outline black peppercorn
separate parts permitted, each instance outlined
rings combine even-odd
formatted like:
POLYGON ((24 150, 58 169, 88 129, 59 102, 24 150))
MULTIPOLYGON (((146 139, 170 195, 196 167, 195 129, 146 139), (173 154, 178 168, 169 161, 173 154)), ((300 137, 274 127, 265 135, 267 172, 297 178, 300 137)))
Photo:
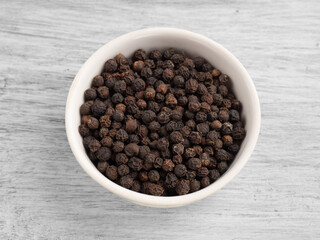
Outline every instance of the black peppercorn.
POLYGON ((119 168, 117 169, 119 177, 120 176, 124 176, 130 173, 130 170, 128 166, 124 164, 121 165, 117 167, 119 168))
POLYGON ((152 72, 151 68, 147 67, 146 67, 142 68, 142 69, 140 74, 142 78, 143 77, 145 79, 147 79, 152 76, 153 73, 152 72))
POLYGON ((210 181, 209 177, 206 176, 206 177, 201 178, 200 184, 201 182, 201 187, 204 188, 210 185, 210 181))
POLYGON ((142 121, 146 124, 147 124, 153 121, 156 117, 156 116, 155 112, 154 112, 150 110, 147 110, 143 112, 142 117, 142 121))
POLYGON ((180 177, 184 177, 187 171, 187 169, 185 165, 183 164, 179 164, 175 166, 174 169, 174 173, 175 173, 177 177, 182 178, 180 177))
POLYGON ((149 181, 152 182, 156 183, 157 182, 160 180, 160 175, 158 171, 156 170, 151 170, 148 174, 149 181))
POLYGON ((199 123, 202 123, 206 121, 207 119, 207 114, 201 111, 199 112, 197 112, 195 116, 195 121, 199 123))
POLYGON ((85 125, 83 124, 79 126, 79 129, 78 129, 81 136, 84 137, 90 136, 91 134, 90 129, 85 125))
POLYGON ((133 55, 133 59, 136 60, 145 60, 147 57, 147 55, 145 51, 141 49, 138 49, 133 55))
POLYGON ((201 182, 195 179, 191 179, 190 182, 190 192, 195 192, 199 190, 201 186, 200 183, 201 182))
POLYGON ((92 86, 95 87, 103 86, 104 82, 104 80, 102 76, 98 75, 99 76, 95 76, 92 81, 92 86))
POLYGON ((148 127, 150 131, 155 132, 159 131, 161 127, 160 123, 156 121, 151 121, 153 122, 150 122, 148 127))
POLYGON ((190 142, 194 144, 200 144, 201 142, 201 136, 200 132, 193 131, 193 133, 192 131, 189 137, 190 142))
POLYGON ((124 99, 122 95, 123 94, 118 93, 117 93, 113 94, 113 96, 111 97, 111 101, 116 104, 122 103, 124 99))
POLYGON ((85 101, 94 100, 97 98, 97 93, 95 89, 94 88, 90 88, 85 91, 84 96, 85 101))
POLYGON ((236 128, 234 128, 232 132, 232 137, 236 140, 240 140, 244 139, 244 138, 246 134, 246 132, 244 128, 238 127, 236 128))
POLYGON ((117 141, 115 142, 114 143, 112 149, 114 152, 118 153, 123 151, 124 147, 124 143, 121 141, 117 141))
POLYGON ((117 167, 113 165, 111 165, 107 167, 106 171, 106 175, 110 180, 114 181, 118 178, 117 167))
POLYGON ((106 110, 106 106, 103 102, 99 101, 96 100, 92 105, 91 108, 91 112, 92 110, 93 115, 98 117, 103 115, 104 114, 106 110))
POLYGON ((137 144, 133 143, 129 143, 129 144, 125 146, 124 150, 126 155, 129 157, 133 156, 137 156, 139 153, 139 146, 137 144))
POLYGON ((197 90, 199 85, 197 80, 191 78, 186 82, 185 86, 186 92, 191 93, 195 93, 197 90))
POLYGON ((163 53, 163 57, 166 59, 170 59, 173 55, 174 54, 176 53, 176 50, 172 48, 168 48, 170 49, 166 49, 163 53))
POLYGON ((133 90, 137 92, 139 91, 143 91, 145 89, 146 85, 144 81, 140 78, 138 78, 134 80, 131 86, 133 90))
POLYGON ((124 116, 125 117, 123 112, 118 110, 114 112, 112 116, 115 121, 120 122, 124 120, 124 116))
POLYGON ((113 59, 109 59, 105 64, 104 67, 104 71, 112 73, 112 72, 116 71, 118 66, 117 62, 113 59))
POLYGON ((175 189, 178 195, 183 195, 187 194, 190 190, 190 181, 185 179, 181 179, 177 184, 175 189))
POLYGON ((236 153, 239 151, 240 147, 238 144, 233 144, 229 146, 228 149, 229 151, 235 154, 236 153))
POLYGON ((128 166, 133 170, 136 171, 140 171, 142 169, 143 165, 143 160, 142 160, 139 158, 135 157, 131 157, 128 162, 128 166))
POLYGON ((190 102, 189 100, 188 109, 192 112, 196 112, 200 111, 201 107, 201 104, 197 101, 192 101, 190 102))
POLYGON ((175 188, 178 182, 178 180, 177 176, 173 173, 169 172, 170 173, 167 173, 165 180, 165 184, 168 189, 172 189, 175 188))
POLYGON ((173 171, 175 164, 171 161, 173 160, 167 159, 165 160, 164 161, 162 167, 163 170, 167 172, 169 172, 173 171))
POLYGON ((105 147, 101 147, 96 153, 96 157, 101 161, 108 161, 111 157, 111 150, 109 148, 105 147))
POLYGON ((221 174, 225 173, 227 171, 228 167, 227 163, 225 161, 221 161, 223 162, 218 163, 218 169, 220 173, 221 174))
POLYGON ((201 160, 198 158, 190 158, 187 162, 187 164, 188 168, 192 170, 196 170, 200 169, 201 165, 201 160))
POLYGON ((176 144, 178 143, 182 143, 184 141, 184 137, 183 136, 180 132, 176 131, 173 131, 170 135, 170 139, 172 143, 176 144))

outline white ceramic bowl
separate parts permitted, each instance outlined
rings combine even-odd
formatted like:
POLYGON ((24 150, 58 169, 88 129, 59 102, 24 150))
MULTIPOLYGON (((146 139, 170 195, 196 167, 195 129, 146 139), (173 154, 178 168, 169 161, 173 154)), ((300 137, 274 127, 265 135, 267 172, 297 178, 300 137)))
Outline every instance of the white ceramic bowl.
POLYGON ((189 204, 204 198, 215 192, 224 186, 234 178, 244 166, 248 160, 255 146, 258 137, 260 126, 260 111, 259 100, 253 83, 249 75, 241 63, 228 51, 219 44, 205 37, 198 34, 183 30, 171 28, 150 28, 129 33, 119 37, 103 46, 98 50, 87 60, 78 73, 75 78, 70 89, 67 101, 65 114, 67 137, 72 150, 77 160, 84 170, 98 183, 110 191, 121 197, 138 204, 153 207, 175 207, 189 204), (242 115, 245 121, 245 126, 247 133, 240 150, 232 164, 226 173, 219 179, 209 186, 201 190, 187 195, 171 197, 164 197, 152 196, 132 191, 122 187, 108 179, 99 172, 87 156, 82 143, 82 138, 78 132, 78 127, 80 123, 80 116, 79 111, 80 105, 84 102, 83 97, 84 91, 89 88, 93 77, 101 73, 105 61, 113 57, 119 53, 129 56, 136 50, 141 48, 147 51, 154 49, 164 49, 170 47, 176 48, 185 50, 188 55, 195 56, 202 56, 217 68, 231 77, 235 95, 241 101, 243 106, 242 115))

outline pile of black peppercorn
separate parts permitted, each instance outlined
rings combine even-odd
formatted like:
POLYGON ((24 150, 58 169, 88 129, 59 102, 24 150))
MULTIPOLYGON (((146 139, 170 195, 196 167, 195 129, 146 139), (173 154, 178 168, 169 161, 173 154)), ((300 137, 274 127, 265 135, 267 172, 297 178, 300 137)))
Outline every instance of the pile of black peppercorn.
POLYGON ((231 90, 231 83, 228 75, 222 73, 201 57, 190 58, 182 51, 170 48, 164 51, 154 50, 147 54, 144 50, 138 49, 130 59, 120 54, 106 62, 102 74, 93 78, 91 87, 84 92, 84 102, 80 107, 81 119, 79 131, 83 139, 83 143, 89 157, 101 173, 111 180, 124 187, 139 192, 159 196, 170 196, 187 194, 204 188, 217 180, 228 168, 238 151, 246 133, 240 117, 241 104, 235 97, 231 90))

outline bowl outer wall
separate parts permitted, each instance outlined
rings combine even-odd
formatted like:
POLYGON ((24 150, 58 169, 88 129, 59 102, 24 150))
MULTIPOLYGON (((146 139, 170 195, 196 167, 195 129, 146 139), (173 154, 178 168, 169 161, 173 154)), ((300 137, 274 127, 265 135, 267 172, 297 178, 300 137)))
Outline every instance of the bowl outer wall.
POLYGON ((84 64, 76 76, 69 91, 65 112, 67 137, 71 148, 77 160, 84 170, 98 183, 117 195, 138 204, 153 207, 175 207, 189 204, 204 198, 215 192, 224 186, 236 176, 247 162, 254 148, 258 138, 260 127, 260 108, 258 96, 251 78, 240 62, 228 51, 219 44, 201 35, 184 30, 171 28, 150 28, 129 33, 121 36, 109 42, 96 51, 84 64), (235 159, 229 169, 219 180, 207 187, 199 191, 182 196, 166 197, 151 196, 126 189, 108 179, 99 172, 87 156, 82 143, 82 139, 78 131, 80 120, 79 108, 83 102, 83 92, 90 87, 91 79, 95 76, 101 73, 105 61, 119 53, 129 56, 137 49, 142 48, 147 51, 154 49, 163 49, 172 47, 185 50, 188 55, 195 56, 202 56, 222 72, 228 74, 232 80, 233 90, 236 96, 241 102, 243 106, 242 111, 242 116, 245 121, 247 134, 235 159))

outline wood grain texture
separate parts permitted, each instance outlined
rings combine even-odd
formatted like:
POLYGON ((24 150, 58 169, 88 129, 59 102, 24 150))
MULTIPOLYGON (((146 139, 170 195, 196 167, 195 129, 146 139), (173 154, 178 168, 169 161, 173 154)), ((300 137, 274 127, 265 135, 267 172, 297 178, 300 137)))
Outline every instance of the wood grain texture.
POLYGON ((320 70, 320 2, 316 0, 294 1, 184 1, 95 1, 84 3, 80 1, 10 1, 0 0, 0 218, 0 239, 216 239, 320 239, 320 233, 320 70), (184 207, 172 209, 156 209, 141 207, 115 196, 97 184, 82 170, 72 154, 67 141, 64 124, 64 111, 68 90, 75 75, 81 66, 94 51, 105 43, 122 34, 138 29, 156 26, 167 26, 187 29, 207 36, 222 44, 239 58, 252 76, 260 97, 262 112, 261 134, 255 150, 247 165, 233 181, 217 193, 197 203, 184 207))

